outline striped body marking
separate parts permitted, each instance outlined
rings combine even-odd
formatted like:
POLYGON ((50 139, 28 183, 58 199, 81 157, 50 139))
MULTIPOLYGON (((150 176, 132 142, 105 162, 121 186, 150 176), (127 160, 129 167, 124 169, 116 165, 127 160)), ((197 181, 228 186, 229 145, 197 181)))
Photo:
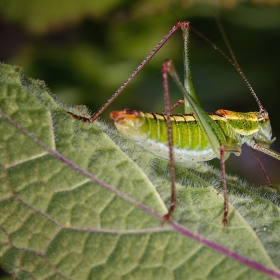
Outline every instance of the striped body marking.
MULTIPOLYGON (((149 113, 138 111, 123 110, 111 113, 111 118, 115 120, 115 124, 118 131, 128 139, 147 150, 160 157, 168 159, 169 155, 168 140, 167 133, 166 118, 165 114, 149 113)), ((260 116, 258 112, 239 113, 221 109, 213 113, 208 114, 222 129, 226 137, 228 145, 241 147, 245 142, 249 147, 256 142, 269 147, 274 140, 271 140, 271 128, 269 118, 260 116)), ((216 157, 212 149, 207 137, 201 127, 196 120, 193 114, 181 114, 179 115, 171 115, 172 132, 174 156, 176 162, 190 163, 208 161, 216 157)), ((237 155, 240 155, 241 149, 233 152, 237 155)), ((227 152, 225 157, 227 158, 231 152, 227 152)))

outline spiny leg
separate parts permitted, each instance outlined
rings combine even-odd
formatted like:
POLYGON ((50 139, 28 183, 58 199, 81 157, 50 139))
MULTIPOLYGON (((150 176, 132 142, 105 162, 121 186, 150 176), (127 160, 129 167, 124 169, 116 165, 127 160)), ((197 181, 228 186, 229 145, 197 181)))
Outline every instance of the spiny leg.
POLYGON ((184 105, 185 104, 184 100, 179 100, 176 102, 172 105, 171 104, 170 111, 172 111, 180 105, 184 105))
POLYGON ((140 64, 133 72, 128 78, 111 97, 99 108, 97 112, 96 112, 90 117, 89 118, 77 115, 73 113, 69 112, 67 112, 73 116, 73 118, 74 118, 82 121, 87 123, 91 123, 95 121, 103 112, 118 96, 131 82, 138 74, 151 59, 161 48, 170 38, 180 27, 183 28, 182 26, 189 26, 189 23, 184 21, 180 21, 175 25, 170 30, 156 46, 150 53, 140 64))
POLYGON ((164 94, 165 108, 166 120, 168 135, 168 141, 170 166, 171 188, 171 195, 170 206, 168 212, 164 217, 164 221, 169 221, 174 210, 175 210, 176 204, 176 196, 175 175, 175 164, 174 159, 173 146, 172 131, 170 118, 171 118, 170 98, 169 97, 168 76, 168 62, 164 62, 162 66, 163 86, 164 94))
MULTIPOLYGON (((219 154, 221 170, 222 181, 222 185, 224 197, 224 213, 222 222, 224 227, 224 228, 228 225, 228 221, 227 219, 229 207, 228 205, 227 188, 226 182, 225 163, 225 154, 227 150, 227 149, 231 150, 220 144, 219 149, 219 154)), ((180 89, 181 89, 182 93, 188 94, 185 90, 179 79, 179 77, 171 60, 167 60, 166 62, 165 60, 164 66, 166 70, 171 76, 180 89)), ((202 117, 200 115, 196 116, 196 110, 198 109, 199 105, 195 103, 195 102, 189 94, 189 102, 191 101, 190 105, 191 105, 194 110, 194 113, 197 119, 202 117)), ((212 133, 214 133, 212 130, 211 133, 207 132, 205 134, 209 136, 207 137, 212 137, 212 133)), ((166 107, 166 115, 169 110, 169 114, 170 112, 170 108, 166 107)), ((174 146, 170 147, 170 142, 171 144, 173 143, 169 141, 169 149, 172 149, 173 152, 173 147, 174 146)), ((175 183, 174 185, 174 191, 175 189, 175 183)), ((168 92, 168 87, 167 89, 167 94, 168 92)), ((174 183, 175 181, 175 176, 174 178, 174 183)), ((205 130, 208 131, 208 128, 205 130)), ((167 216, 170 213, 168 212, 167 216)), ((167 119, 168 121, 168 117, 167 115, 167 119)), ((173 190, 172 193, 173 195, 173 190)), ((176 202, 176 197, 175 200, 176 202)))
POLYGON ((206 113, 200 106, 199 100, 193 83, 190 66, 189 57, 189 24, 183 24, 181 28, 183 32, 184 46, 184 86, 183 86, 175 69, 171 61, 170 60, 169 72, 175 82, 184 96, 185 104, 185 113, 193 113, 195 116, 201 127, 208 139, 212 149, 215 154, 220 160, 221 169, 222 177, 222 184, 224 196, 224 214, 222 222, 225 229, 228 223, 227 217, 229 208, 228 203, 226 180, 225 167, 225 152, 234 152, 235 150, 239 152, 240 148, 239 146, 227 147, 227 140, 224 133, 221 129, 206 113))
POLYGON ((220 165, 222 176, 222 183, 224 198, 224 214, 222 222, 225 229, 226 225, 227 227, 228 221, 227 219, 229 207, 228 204, 227 189, 226 180, 225 163, 225 152, 226 150, 224 146, 221 146, 220 149, 220 165))

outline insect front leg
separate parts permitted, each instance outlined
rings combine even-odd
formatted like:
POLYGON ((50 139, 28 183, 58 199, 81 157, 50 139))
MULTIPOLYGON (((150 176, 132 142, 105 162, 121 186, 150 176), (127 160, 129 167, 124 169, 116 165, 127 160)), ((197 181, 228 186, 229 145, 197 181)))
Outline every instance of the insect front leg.
POLYGON ((250 141, 249 140, 247 144, 253 148, 255 150, 261 151, 262 152, 278 160, 280 160, 280 153, 277 152, 269 148, 265 147, 262 145, 253 140, 250 141))
POLYGON ((259 165, 262 170, 267 182, 267 185, 272 188, 274 188, 271 180, 267 173, 265 168, 263 164, 260 159, 259 155, 257 154, 256 150, 251 147, 251 149, 256 159, 259 164, 259 165))
POLYGON ((260 165, 261 169, 262 169, 267 181, 268 186, 273 188, 272 182, 271 181, 265 169, 258 156, 256 152, 257 150, 270 156, 278 160, 280 160, 280 153, 277 152, 271 149, 264 146, 257 142, 253 139, 252 139, 248 141, 247 140, 247 145, 251 147, 254 154, 256 158, 260 165))

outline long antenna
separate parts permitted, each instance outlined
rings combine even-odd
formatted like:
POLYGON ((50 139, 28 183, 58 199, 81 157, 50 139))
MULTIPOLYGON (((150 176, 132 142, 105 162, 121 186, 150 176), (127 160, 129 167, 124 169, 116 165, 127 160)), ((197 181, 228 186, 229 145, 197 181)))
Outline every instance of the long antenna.
POLYGON ((259 107, 260 113, 261 115, 266 116, 268 115, 267 111, 264 109, 254 90, 246 77, 239 64, 235 56, 228 39, 225 31, 219 17, 216 14, 215 18, 219 29, 224 40, 230 55, 230 57, 223 51, 214 43, 203 34, 194 28, 192 26, 191 28, 196 34, 211 45, 227 59, 238 72, 246 84, 249 90, 253 96, 259 107))

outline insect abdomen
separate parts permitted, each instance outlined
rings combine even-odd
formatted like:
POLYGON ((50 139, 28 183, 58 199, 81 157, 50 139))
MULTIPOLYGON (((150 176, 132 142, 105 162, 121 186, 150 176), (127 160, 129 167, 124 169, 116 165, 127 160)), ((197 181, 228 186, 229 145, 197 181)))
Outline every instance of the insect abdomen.
MULTIPOLYGON (((209 146, 209 143, 205 135, 195 119, 192 115, 172 115, 171 118, 173 145, 174 147, 178 147, 180 149, 203 150, 209 146)), ((149 139, 156 140, 161 143, 168 143, 167 128, 166 123, 166 119, 165 115, 152 113, 147 113, 141 112, 145 117, 148 124, 148 129, 149 139)))
MULTIPOLYGON (((115 124, 119 132, 129 139, 136 143, 136 144, 157 155, 164 158, 169 158, 168 138, 165 115, 163 114, 148 113, 137 111, 125 110, 111 113, 111 118, 115 120, 115 124)), ((211 148, 205 135, 195 119, 192 115, 173 115, 171 119, 173 142, 175 161, 180 162, 199 162, 209 160, 215 157, 215 155, 211 148)))

